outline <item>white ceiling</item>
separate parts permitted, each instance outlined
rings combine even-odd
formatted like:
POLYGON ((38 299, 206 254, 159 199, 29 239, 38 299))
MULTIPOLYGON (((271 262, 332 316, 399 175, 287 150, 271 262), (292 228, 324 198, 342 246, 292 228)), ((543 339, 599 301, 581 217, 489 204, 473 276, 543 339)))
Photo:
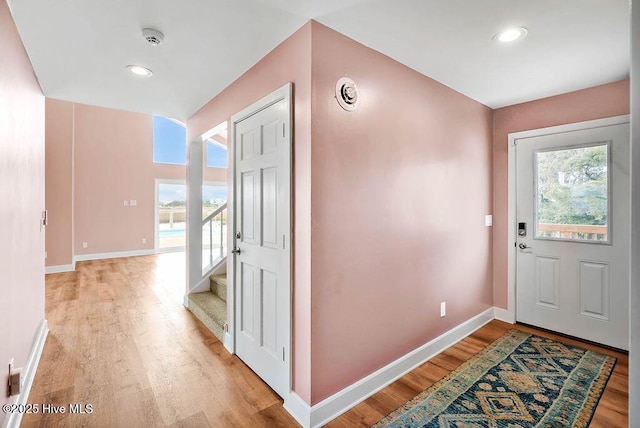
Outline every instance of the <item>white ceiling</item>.
POLYGON ((629 74, 630 28, 629 0, 180 0, 8 0, 11 10, 46 96, 83 103, 186 119, 310 19, 314 19, 490 107, 495 108, 623 79, 629 74), (511 45, 501 45, 491 39, 500 30, 511 25, 524 26, 530 31, 528 37, 511 45), (157 47, 149 46, 140 35, 143 27, 153 27, 165 33, 165 42, 157 47), (141 64, 153 70, 154 76, 145 79, 133 76, 124 68, 129 64, 141 64))

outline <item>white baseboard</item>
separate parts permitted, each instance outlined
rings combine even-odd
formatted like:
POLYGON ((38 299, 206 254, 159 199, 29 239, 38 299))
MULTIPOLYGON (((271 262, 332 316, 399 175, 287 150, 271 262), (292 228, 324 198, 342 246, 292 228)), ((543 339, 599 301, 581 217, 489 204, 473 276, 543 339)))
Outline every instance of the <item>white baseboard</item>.
POLYGON ((189 290, 188 294, 209 291, 210 289, 210 278, 208 275, 201 278, 201 279, 196 285, 189 290))
POLYGON ((512 324, 515 324, 515 314, 512 312, 508 310, 496 307, 494 307, 494 315, 495 319, 512 324))
POLYGON ((494 308, 492 307, 470 319, 391 363, 339 392, 316 404, 308 409, 309 405, 297 397, 306 405, 307 409, 299 402, 294 397, 285 402, 285 408, 305 427, 318 427, 327 423, 414 369, 441 352, 450 347, 494 319, 494 308), (305 411, 309 411, 308 417, 305 411))
POLYGON ((60 273, 67 272, 71 272, 75 271, 75 260, 74 262, 70 264, 64 265, 46 266, 45 269, 45 274, 60 273))
POLYGON ((96 260, 126 257, 141 256, 147 255, 151 255, 155 254, 155 249, 145 249, 143 250, 138 250, 118 252, 103 253, 85 254, 77 255, 73 258, 75 262, 80 261, 96 260))
POLYGON ((291 391, 288 396, 284 398, 284 408, 302 427, 307 428, 311 426, 311 408, 308 403, 307 403, 293 391, 291 391))
MULTIPOLYGON (((23 405, 27 404, 28 398, 43 350, 49 329, 47 320, 43 319, 40 324, 30 351, 24 372, 22 391, 17 397, 14 397, 15 401, 11 404, 23 405)), ((17 428, 21 425, 22 413, 17 412, 6 415, 2 428, 17 428)))
POLYGON ((234 353, 233 347, 231 341, 232 339, 230 334, 227 330, 224 334, 223 340, 223 344, 228 351, 232 354, 234 353))

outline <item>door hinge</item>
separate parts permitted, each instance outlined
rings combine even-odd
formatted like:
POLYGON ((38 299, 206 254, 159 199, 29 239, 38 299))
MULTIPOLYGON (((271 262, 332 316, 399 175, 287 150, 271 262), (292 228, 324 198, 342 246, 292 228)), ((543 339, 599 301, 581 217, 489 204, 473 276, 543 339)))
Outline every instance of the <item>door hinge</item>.
POLYGON ((286 235, 283 235, 282 244, 282 248, 285 249, 285 247, 286 235))
POLYGON ((285 137, 285 128, 286 130, 285 125, 286 125, 283 121, 282 126, 282 137, 285 137))
POLYGON ((283 346, 282 351, 282 359, 284 363, 285 360, 285 349, 283 346))

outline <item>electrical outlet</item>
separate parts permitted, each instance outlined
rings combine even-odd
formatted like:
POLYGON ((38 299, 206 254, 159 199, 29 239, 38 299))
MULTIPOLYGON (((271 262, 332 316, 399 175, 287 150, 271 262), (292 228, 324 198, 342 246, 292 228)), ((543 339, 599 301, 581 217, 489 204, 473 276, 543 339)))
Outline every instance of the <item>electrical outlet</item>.
POLYGON ((23 368, 14 368, 14 361, 12 358, 9 363, 9 375, 8 379, 7 390, 8 396, 13 396, 18 395, 22 392, 23 380, 22 374, 23 368))
POLYGON ((130 200, 129 203, 130 206, 137 206, 137 200, 130 200))
POLYGON ((147 239, 146 238, 142 238, 142 244, 147 244, 147 239))
POLYGON ((440 316, 441 318, 446 316, 446 302, 441 302, 440 307, 440 316))
POLYGON ((128 200, 124 200, 124 206, 128 206, 129 205, 129 201, 128 200))
POLYGON ((88 249, 88 243, 86 242, 82 242, 82 248, 86 249, 87 247, 88 249))
POLYGON ((485 226, 488 226, 486 227, 492 226, 492 215, 486 215, 485 218, 485 226))
POLYGON ((47 259, 48 255, 47 251, 45 251, 44 254, 44 258, 47 259))

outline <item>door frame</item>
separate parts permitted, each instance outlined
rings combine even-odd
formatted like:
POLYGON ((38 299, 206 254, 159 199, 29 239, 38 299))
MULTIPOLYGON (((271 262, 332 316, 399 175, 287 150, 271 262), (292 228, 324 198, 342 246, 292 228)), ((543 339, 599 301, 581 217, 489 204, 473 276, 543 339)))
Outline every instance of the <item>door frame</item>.
POLYGON ((517 249, 515 244, 517 240, 516 221, 517 179, 516 156, 516 146, 518 140, 555 134, 630 123, 630 114, 555 126, 518 132, 508 134, 508 229, 506 245, 508 249, 507 288, 507 309, 496 308, 496 318, 511 323, 515 323, 517 318, 516 296, 517 290, 517 249))
MULTIPOLYGON (((238 187, 235 181, 235 172, 236 156, 235 145, 236 125, 243 120, 281 101, 285 100, 285 107, 288 111, 285 121, 285 137, 288 146, 287 155, 289 167, 284 172, 284 180, 289 183, 283 203, 289 209, 284 213, 286 228, 282 233, 286 233, 285 246, 282 257, 286 258, 288 269, 283 276, 283 280, 289 284, 287 300, 290 304, 284 309, 287 313, 285 317, 288 321, 287 331, 285 356, 288 377, 287 382, 290 391, 292 384, 292 274, 293 217, 292 182, 293 159, 292 154, 293 132, 293 116, 292 83, 288 83, 273 92, 235 114, 230 119, 228 146, 229 153, 228 180, 231 193, 228 197, 228 226, 228 246, 235 246, 236 219, 235 204, 238 187)), ((227 306, 227 318, 228 324, 224 339, 224 345, 231 353, 235 355, 236 339, 236 304, 235 257, 228 250, 227 265, 228 293, 227 306)))

